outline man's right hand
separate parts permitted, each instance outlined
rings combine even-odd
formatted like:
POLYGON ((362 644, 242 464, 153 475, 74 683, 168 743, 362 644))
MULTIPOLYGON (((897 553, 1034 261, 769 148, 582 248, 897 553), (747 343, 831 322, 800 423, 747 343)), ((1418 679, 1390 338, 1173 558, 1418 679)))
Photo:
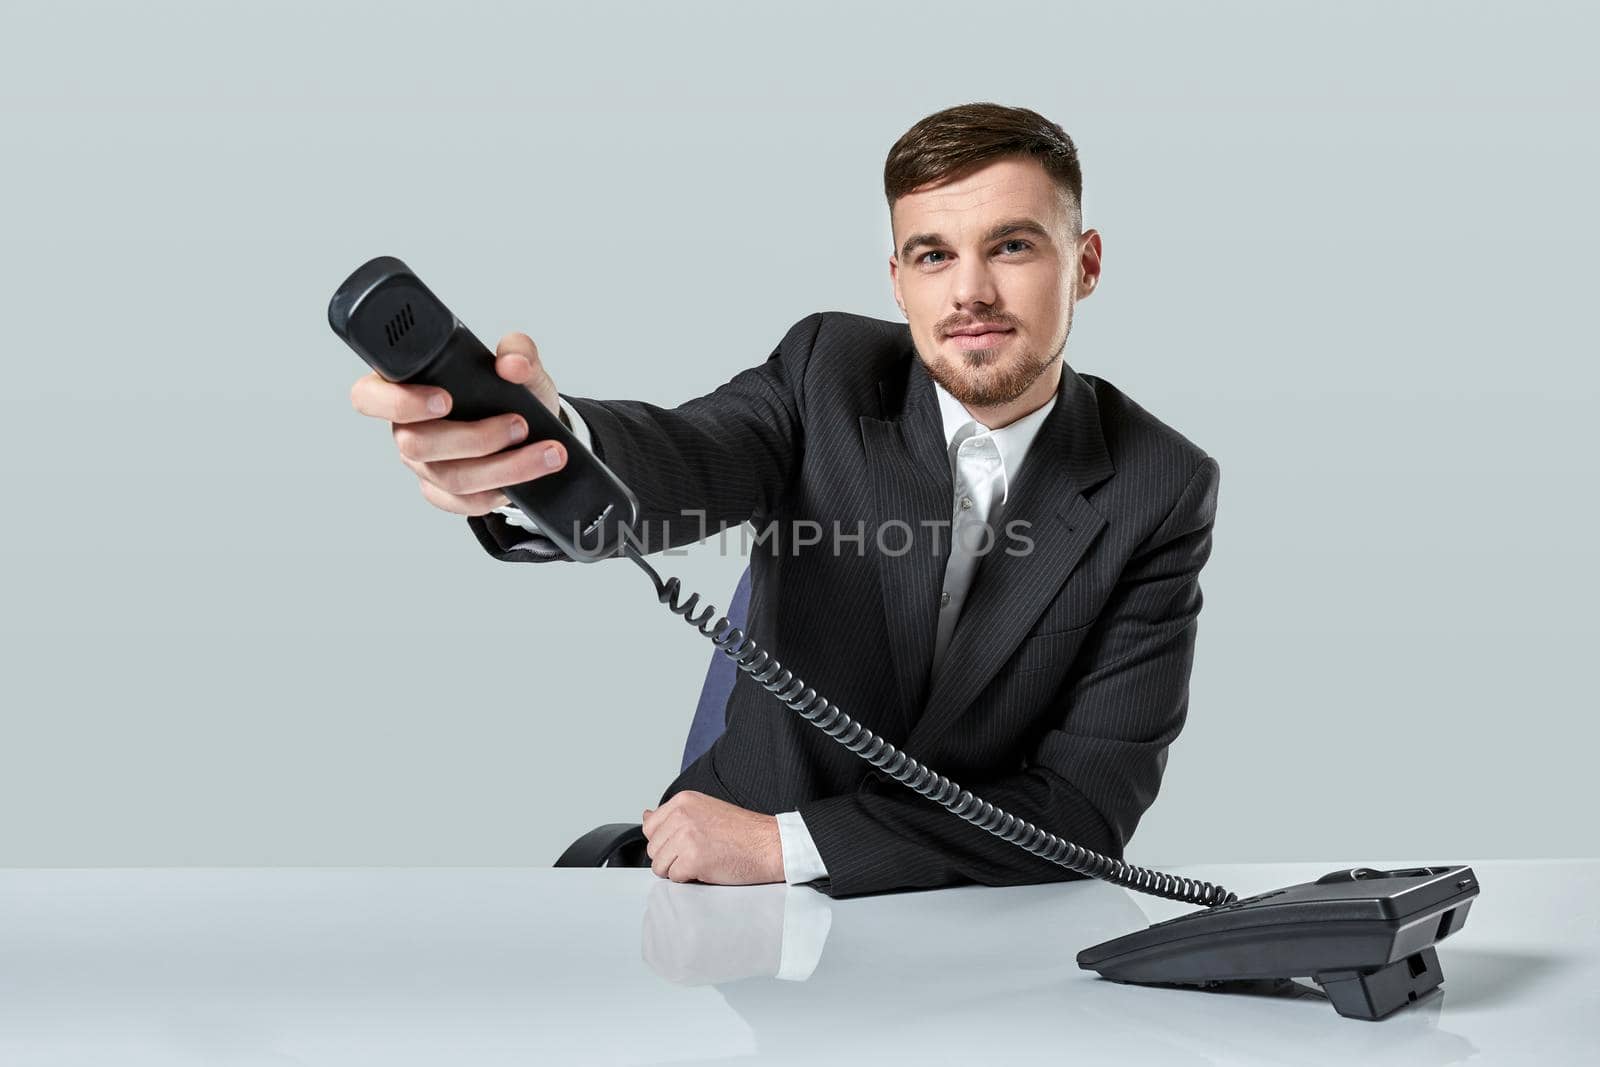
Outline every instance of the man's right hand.
MULTIPOLYGON (((501 489, 560 470, 566 463, 565 449, 558 441, 540 440, 503 452, 508 445, 524 441, 528 431, 525 419, 512 413, 474 421, 449 420, 452 399, 444 389, 392 383, 372 372, 353 383, 351 403, 359 413, 389 421, 401 460, 417 475, 424 498, 440 509, 460 515, 481 515, 510 502, 501 489)), ((559 400, 553 380, 543 367, 535 343, 524 333, 507 333, 496 348, 495 371, 505 380, 526 386, 552 413, 559 417, 559 400)))

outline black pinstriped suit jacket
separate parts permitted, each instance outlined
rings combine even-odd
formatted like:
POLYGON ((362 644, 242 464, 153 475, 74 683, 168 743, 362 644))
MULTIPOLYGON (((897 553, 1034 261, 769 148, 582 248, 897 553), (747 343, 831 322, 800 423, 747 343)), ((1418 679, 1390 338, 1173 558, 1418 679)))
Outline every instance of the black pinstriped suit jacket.
MULTIPOLYGON (((907 324, 829 311, 796 322, 764 363, 671 410, 643 402, 566 398, 590 426, 596 453, 635 492, 651 552, 749 521, 769 539, 753 543, 749 633, 810 685, 892 743, 1007 811, 1079 844, 1118 856, 1158 791, 1168 748, 1183 727, 1201 596, 1198 575, 1210 552, 1219 471, 1216 461, 1106 381, 1065 368, 1061 397, 1041 426, 997 520, 1032 543, 1001 535, 981 561, 939 674, 929 677, 954 492, 934 385, 914 350, 907 324)), ((830 874, 816 887, 831 896, 974 882, 995 885, 1060 880, 1076 876, 958 819, 874 769, 788 710, 741 671, 727 705, 725 733, 661 795, 692 788, 762 813, 799 810, 830 874)), ((469 520, 482 545, 500 560, 529 561, 565 557, 509 548, 529 536, 493 514, 469 520)))

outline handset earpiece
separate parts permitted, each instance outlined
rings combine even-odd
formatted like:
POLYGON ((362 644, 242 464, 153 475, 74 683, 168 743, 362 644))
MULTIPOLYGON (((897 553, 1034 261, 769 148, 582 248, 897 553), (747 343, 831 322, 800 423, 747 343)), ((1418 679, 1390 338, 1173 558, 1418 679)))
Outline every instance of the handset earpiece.
POLYGON ((492 352, 397 257, 379 256, 362 265, 341 284, 329 303, 328 318, 333 331, 382 377, 391 382, 426 385, 445 389, 452 397, 451 419, 474 420, 513 412, 523 417, 529 426, 526 441, 557 439, 565 448, 568 460, 562 470, 502 490, 566 554, 585 563, 615 555, 639 516, 636 498, 615 474, 577 440, 570 430, 525 388, 498 377, 492 352))

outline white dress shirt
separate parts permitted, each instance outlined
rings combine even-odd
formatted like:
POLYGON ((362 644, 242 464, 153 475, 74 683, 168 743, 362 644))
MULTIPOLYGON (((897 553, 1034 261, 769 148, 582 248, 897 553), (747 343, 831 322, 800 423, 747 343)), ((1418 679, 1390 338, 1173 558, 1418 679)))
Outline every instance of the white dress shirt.
MULTIPOLYGON (((932 670, 936 673, 944 657, 982 554, 1003 548, 996 543, 1000 510, 1044 419, 1056 403, 1059 390, 1044 405, 1006 426, 994 431, 975 420, 957 399, 935 382, 953 483, 950 554, 944 575, 932 670)), ((826 867, 798 811, 788 811, 776 815, 786 883, 799 884, 826 877, 826 867)), ((579 414, 561 397, 561 416, 585 448, 591 448, 591 433, 579 414)), ((539 528, 513 505, 494 509, 513 524, 536 533, 539 528)))
POLYGON ((958 400, 935 383, 951 465, 953 486, 950 552, 942 588, 934 654, 931 669, 935 675, 941 665, 982 555, 1005 548, 998 541, 1000 510, 1043 421, 1056 403, 1056 394, 1038 408, 998 430, 992 430, 975 420, 958 400))

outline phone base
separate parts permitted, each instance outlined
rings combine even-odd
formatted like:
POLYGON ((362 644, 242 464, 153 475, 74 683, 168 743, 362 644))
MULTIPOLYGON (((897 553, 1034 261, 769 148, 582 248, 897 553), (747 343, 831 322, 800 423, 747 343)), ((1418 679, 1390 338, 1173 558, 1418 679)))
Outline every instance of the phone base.
POLYGON ((1395 870, 1353 868, 1330 872, 1313 882, 1282 888, 1160 922, 1146 929, 1080 951, 1079 966, 1123 982, 1216 987, 1231 983, 1310 977, 1342 1017, 1371 1020, 1384 1018, 1441 986, 1442 978, 1435 944, 1461 930, 1480 888, 1472 869, 1464 865, 1439 865, 1395 870))

